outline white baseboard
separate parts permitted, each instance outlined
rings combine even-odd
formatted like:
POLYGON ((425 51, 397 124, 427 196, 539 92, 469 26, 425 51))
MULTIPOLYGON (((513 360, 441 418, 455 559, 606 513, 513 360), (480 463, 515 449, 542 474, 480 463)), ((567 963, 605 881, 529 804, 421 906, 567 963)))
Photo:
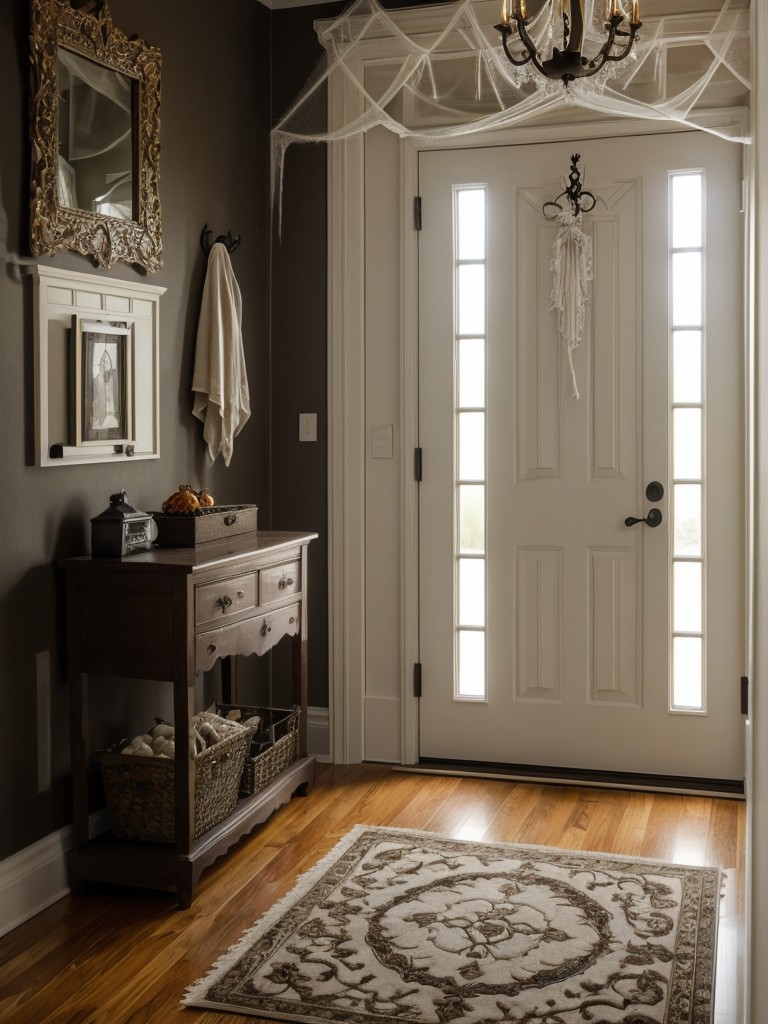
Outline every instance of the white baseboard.
MULTIPOLYGON (((70 892, 67 862, 72 843, 72 826, 66 826, 0 862, 0 936, 5 934, 65 896, 70 892)), ((89 835, 93 837, 102 833, 110 827, 108 812, 103 808, 91 815, 89 821, 89 835)))
POLYGON ((315 756, 318 761, 330 762, 330 721, 328 708, 308 707, 307 712, 307 741, 308 753, 315 756))
POLYGON ((66 895, 69 891, 67 872, 67 854, 71 847, 71 827, 67 826, 48 836, 23 850, 0 862, 0 936, 5 934, 66 895))
MULTIPOLYGON (((72 831, 69 825, 0 862, 0 937, 68 894, 70 890, 67 867, 67 856, 72 844, 72 831)), ((330 761, 330 735, 329 712, 328 708, 308 708, 307 716, 308 738, 308 752, 315 755, 319 761, 330 761)), ((104 832, 109 825, 105 810, 91 816, 90 833, 94 835, 104 832)))

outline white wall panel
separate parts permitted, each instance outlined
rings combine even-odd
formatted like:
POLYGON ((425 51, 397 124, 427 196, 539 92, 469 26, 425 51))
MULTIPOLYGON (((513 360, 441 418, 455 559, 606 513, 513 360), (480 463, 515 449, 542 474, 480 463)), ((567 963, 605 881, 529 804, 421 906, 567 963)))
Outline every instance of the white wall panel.
POLYGON ((559 701, 561 696, 561 642, 562 549, 519 548, 517 554, 517 582, 516 593, 517 621, 516 650, 517 654, 516 695, 521 700, 559 701))
POLYGON ((638 637, 639 611, 637 597, 637 550, 625 548, 612 550, 590 550, 589 596, 591 649, 590 654, 590 700, 594 702, 630 703, 638 706, 641 702, 640 688, 641 670, 638 637))

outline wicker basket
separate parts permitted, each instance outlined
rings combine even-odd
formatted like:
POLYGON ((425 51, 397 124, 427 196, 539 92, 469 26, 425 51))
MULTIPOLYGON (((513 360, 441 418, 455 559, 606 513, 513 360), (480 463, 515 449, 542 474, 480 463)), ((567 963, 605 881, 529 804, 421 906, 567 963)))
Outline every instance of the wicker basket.
POLYGON ((262 721, 252 736, 250 753, 245 759, 240 787, 241 795, 249 796, 263 789, 299 758, 299 724, 300 708, 284 709, 263 708, 239 705, 219 705, 215 706, 217 713, 225 717, 230 711, 239 710, 243 720, 258 715, 262 721))
MULTIPOLYGON (((135 755, 127 756, 113 750, 96 752, 94 756, 100 766, 107 804, 114 834, 119 838, 160 843, 175 842, 175 819, 174 800, 175 764, 173 759, 135 755)), ((194 773, 195 805, 193 838, 197 839, 229 815, 237 803, 243 766, 251 744, 251 729, 229 736, 197 756, 189 768, 194 773)))

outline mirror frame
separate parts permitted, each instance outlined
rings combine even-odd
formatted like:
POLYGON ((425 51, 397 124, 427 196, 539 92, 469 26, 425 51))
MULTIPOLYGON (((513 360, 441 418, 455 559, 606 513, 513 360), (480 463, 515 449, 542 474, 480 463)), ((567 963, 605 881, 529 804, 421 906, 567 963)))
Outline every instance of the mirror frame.
POLYGON ((160 76, 161 52, 138 38, 129 38, 113 25, 107 3, 87 3, 75 11, 70 0, 31 0, 31 99, 30 114, 31 176, 30 245, 33 256, 52 255, 64 248, 90 257, 95 265, 110 268, 120 259, 137 265, 145 271, 155 271, 162 266, 162 232, 159 187, 160 76), (125 220, 59 205, 56 184, 58 161, 58 104, 57 59, 59 46, 130 77, 136 84, 133 108, 134 164, 134 220, 125 220))

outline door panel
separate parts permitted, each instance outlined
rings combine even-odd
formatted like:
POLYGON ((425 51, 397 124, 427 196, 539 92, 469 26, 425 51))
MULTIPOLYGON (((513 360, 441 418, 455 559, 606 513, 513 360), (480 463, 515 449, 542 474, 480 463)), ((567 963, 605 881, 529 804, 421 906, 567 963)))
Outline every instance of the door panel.
POLYGON ((550 306, 552 248, 558 226, 543 216, 542 205, 563 190, 557 175, 569 165, 572 146, 560 144, 423 153, 419 164, 424 223, 420 238, 420 443, 424 453, 424 478, 420 488, 420 637, 422 672, 420 755, 424 757, 725 778, 742 777, 741 733, 737 687, 743 652, 742 475, 740 284, 741 238, 737 199, 740 147, 700 134, 582 142, 587 186, 600 200, 582 224, 592 240, 594 273, 582 343, 573 356, 580 398, 572 399, 570 371, 550 306), (706 224, 707 416, 707 483, 707 708, 696 715, 669 711, 672 606, 670 505, 669 249, 667 214, 670 170, 705 167, 708 211, 706 224), (459 515, 455 471, 464 437, 455 328, 454 249, 456 190, 469 186, 484 189, 486 199, 485 320, 481 333, 485 359, 484 604, 475 622, 466 619, 456 581, 465 568, 454 547, 459 515), (469 699, 455 697, 455 675, 462 648, 471 649, 478 674, 485 663, 487 690, 469 699), (665 518, 660 528, 625 525, 626 516, 644 517, 655 506, 665 518), (644 492, 651 479, 665 482, 665 498, 652 507, 644 492), (465 632, 456 634, 454 615, 464 615, 465 632), (728 516, 717 497, 725 488, 728 516))

